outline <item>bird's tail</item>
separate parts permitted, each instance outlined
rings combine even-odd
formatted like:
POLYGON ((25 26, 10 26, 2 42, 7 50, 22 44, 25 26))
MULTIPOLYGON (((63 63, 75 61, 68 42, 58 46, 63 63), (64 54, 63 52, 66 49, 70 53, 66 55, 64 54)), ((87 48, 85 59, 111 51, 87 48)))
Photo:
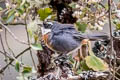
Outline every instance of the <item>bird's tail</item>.
POLYGON ((87 39, 94 40, 108 40, 110 38, 108 34, 103 32, 96 32, 92 33, 86 33, 82 34, 83 37, 87 39))

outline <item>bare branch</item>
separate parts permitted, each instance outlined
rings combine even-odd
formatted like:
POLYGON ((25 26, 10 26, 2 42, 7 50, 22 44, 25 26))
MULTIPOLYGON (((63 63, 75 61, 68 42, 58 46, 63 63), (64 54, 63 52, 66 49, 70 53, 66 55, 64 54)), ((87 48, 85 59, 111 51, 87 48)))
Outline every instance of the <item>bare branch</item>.
POLYGON ((6 23, 3 25, 25 25, 25 23, 21 23, 23 22, 19 23, 8 23, 10 24, 6 23))
POLYGON ((4 28, 10 33, 15 40, 23 44, 29 45, 24 41, 20 41, 22 40, 18 39, 18 37, 16 37, 12 31, 5 25, 0 21, 0 23, 2 26, 4 28))
POLYGON ((1 43, 5 56, 6 58, 6 52, 4 46, 2 39, 1 33, 0 36, 1 43))
POLYGON ((13 58, 7 55, 5 55, 5 53, 1 51, 0 52, 0 53, 10 59, 14 59, 13 58))
MULTIPOLYGON (((113 40, 112 31, 111 18, 111 4, 112 0, 108 0, 108 5, 109 9, 108 7, 109 15, 108 14, 109 21, 109 25, 110 35, 110 39, 111 49, 110 53, 111 51, 111 57, 113 55, 114 56, 113 69, 113 80, 115 80, 115 71, 116 59, 115 60, 116 55, 113 50, 113 40)), ((112 58, 111 60, 110 58, 110 66, 111 64, 112 58)))
POLYGON ((13 59, 4 67, 0 70, 0 73, 3 73, 9 65, 11 65, 13 61, 25 53, 26 51, 30 50, 30 47, 27 48, 18 54, 15 58, 15 59, 13 59))
POLYGON ((5 28, 5 41, 7 46, 9 50, 12 54, 15 58, 15 53, 13 51, 9 46, 7 39, 7 32, 5 28))

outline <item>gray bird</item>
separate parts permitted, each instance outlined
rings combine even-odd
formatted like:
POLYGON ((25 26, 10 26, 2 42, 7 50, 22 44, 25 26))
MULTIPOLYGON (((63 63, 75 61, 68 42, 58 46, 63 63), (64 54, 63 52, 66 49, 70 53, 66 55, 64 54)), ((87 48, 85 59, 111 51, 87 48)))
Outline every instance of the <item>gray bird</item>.
POLYGON ((67 53, 71 52, 79 47, 83 39, 88 39, 93 41, 94 40, 107 39, 110 37, 105 33, 100 32, 102 33, 95 33, 89 34, 85 33, 81 33, 75 29, 75 28, 73 24, 63 24, 56 22, 44 22, 43 24, 45 29, 50 29, 47 33, 46 31, 44 35, 43 33, 43 39, 48 48, 49 48, 54 51, 60 53, 67 53))

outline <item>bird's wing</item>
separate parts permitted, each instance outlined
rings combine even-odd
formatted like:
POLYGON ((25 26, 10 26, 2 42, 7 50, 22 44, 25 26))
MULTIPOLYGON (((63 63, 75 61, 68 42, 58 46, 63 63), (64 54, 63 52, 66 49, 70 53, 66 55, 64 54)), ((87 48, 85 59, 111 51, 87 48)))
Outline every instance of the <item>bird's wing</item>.
POLYGON ((78 32, 74 26, 75 25, 69 24, 61 24, 60 29, 58 29, 66 33, 71 34, 71 37, 72 35, 74 39, 75 38, 79 40, 82 40, 87 38, 87 35, 85 35, 82 33, 78 32))
POLYGON ((95 40, 108 39, 109 38, 108 34, 104 33, 105 32, 101 32, 87 33, 81 33, 76 30, 73 24, 63 24, 57 23, 53 26, 57 26, 59 27, 55 27, 57 28, 53 30, 57 33, 62 31, 68 33, 72 35, 70 36, 74 36, 72 37, 78 40, 81 40, 86 39, 95 40))
POLYGON ((103 32, 96 32, 94 33, 77 33, 73 34, 74 38, 81 39, 89 39, 94 41, 95 40, 108 40, 109 38, 108 34, 107 34, 103 32))

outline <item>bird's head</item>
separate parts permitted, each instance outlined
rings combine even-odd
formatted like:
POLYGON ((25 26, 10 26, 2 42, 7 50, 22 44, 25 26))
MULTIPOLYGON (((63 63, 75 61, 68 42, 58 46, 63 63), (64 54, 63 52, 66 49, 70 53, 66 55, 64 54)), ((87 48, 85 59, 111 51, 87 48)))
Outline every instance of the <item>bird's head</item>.
POLYGON ((53 25, 53 22, 43 22, 43 26, 41 28, 42 34, 44 35, 52 31, 51 30, 51 29, 53 25))
POLYGON ((52 31, 53 29, 58 28, 60 27, 58 27, 60 23, 59 23, 55 21, 52 22, 43 22, 43 27, 40 29, 42 29, 42 33, 43 35, 48 33, 52 31))

